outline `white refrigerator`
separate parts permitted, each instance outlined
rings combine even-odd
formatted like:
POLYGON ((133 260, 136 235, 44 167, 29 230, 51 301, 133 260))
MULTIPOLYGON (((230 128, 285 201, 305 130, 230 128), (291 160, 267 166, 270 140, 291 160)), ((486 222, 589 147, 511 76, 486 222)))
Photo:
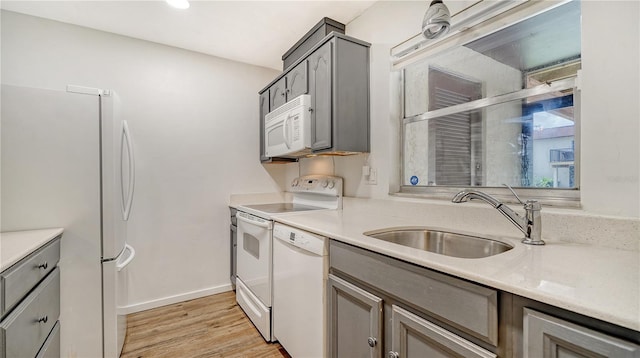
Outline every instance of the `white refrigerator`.
POLYGON ((1 90, 0 145, 0 199, 0 227, 2 231, 26 230, 53 227, 64 227, 60 264, 61 276, 61 357, 119 357, 126 332, 126 318, 121 309, 126 304, 127 274, 126 266, 135 257, 135 252, 126 242, 126 223, 131 213, 135 183, 135 167, 131 137, 127 123, 119 112, 120 101, 113 91, 69 85, 61 90, 22 87, 3 84, 1 90))

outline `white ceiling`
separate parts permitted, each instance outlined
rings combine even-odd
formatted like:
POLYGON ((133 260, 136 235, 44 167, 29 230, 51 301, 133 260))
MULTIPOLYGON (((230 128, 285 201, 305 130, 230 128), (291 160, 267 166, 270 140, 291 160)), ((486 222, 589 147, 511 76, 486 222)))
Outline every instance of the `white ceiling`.
POLYGON ((2 0, 0 6, 3 9, 78 25, 186 49, 238 61, 281 70, 282 66, 281 56, 323 17, 329 17, 346 25, 365 11, 374 1, 209 1, 191 1, 191 8, 184 10, 173 9, 162 0, 141 1, 10 1, 2 0))

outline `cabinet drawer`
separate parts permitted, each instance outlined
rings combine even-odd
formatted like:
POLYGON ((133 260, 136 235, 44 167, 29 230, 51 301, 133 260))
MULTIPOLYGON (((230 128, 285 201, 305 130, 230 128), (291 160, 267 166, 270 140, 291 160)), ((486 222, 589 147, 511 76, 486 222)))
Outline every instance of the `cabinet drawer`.
POLYGON ((38 353, 35 358, 56 358, 60 357, 60 324, 58 320, 55 325, 42 347, 38 353))
POLYGON ((3 297, 0 309, 2 315, 8 312, 34 287, 50 272, 55 268, 59 260, 60 254, 60 239, 58 238, 49 243, 5 271, 0 276, 0 281, 1 293, 3 297))
POLYGON ((497 307, 498 291, 442 274, 395 259, 331 240, 330 248, 330 263, 332 270, 342 271, 350 276, 403 301, 445 323, 495 346, 498 344, 498 312, 497 307))
POLYGON ((57 321, 60 311, 59 299, 60 295, 60 281, 59 270, 56 266, 50 275, 16 307, 16 309, 5 318, 0 325, 0 338, 6 358, 15 357, 35 357, 57 321))

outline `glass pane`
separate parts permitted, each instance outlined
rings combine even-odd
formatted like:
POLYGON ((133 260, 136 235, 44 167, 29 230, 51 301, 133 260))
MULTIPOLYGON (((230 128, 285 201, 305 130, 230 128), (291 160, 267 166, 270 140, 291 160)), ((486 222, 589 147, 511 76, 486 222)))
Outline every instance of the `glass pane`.
POLYGON ((423 121, 404 124, 404 172, 403 185, 430 186, 490 186, 497 187, 506 184, 516 187, 575 188, 575 163, 574 159, 575 133, 572 93, 557 93, 500 104, 423 121), (468 144, 459 142, 462 137, 467 138, 468 144))
MULTIPOLYGON (((429 100, 431 84, 430 71, 434 69, 479 84, 481 88, 481 98, 491 97, 516 91, 532 86, 530 74, 548 68, 575 61, 580 58, 580 2, 573 1, 461 46, 458 46, 408 66, 403 70, 404 78, 404 117, 408 118, 429 111, 429 100)), ((556 78, 536 77, 542 83, 558 79, 558 73, 552 73, 556 78)), ((562 76, 573 76, 579 67, 562 72, 562 76)))
POLYGON ((419 122, 409 123, 405 125, 404 138, 404 169, 405 176, 403 179, 403 185, 417 185, 421 186, 432 185, 436 183, 428 183, 428 140, 429 136, 428 125, 429 121, 421 121, 419 122))

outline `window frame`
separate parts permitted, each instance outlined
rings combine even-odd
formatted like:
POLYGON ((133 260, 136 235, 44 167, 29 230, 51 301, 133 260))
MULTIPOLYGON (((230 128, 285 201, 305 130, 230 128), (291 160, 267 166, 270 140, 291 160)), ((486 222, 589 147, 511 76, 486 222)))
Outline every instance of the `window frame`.
MULTIPOLYGON (((426 112, 405 118, 405 83, 404 68, 423 59, 450 48, 462 45, 569 2, 570 0, 555 2, 541 2, 529 0, 513 2, 507 0, 500 6, 488 7, 491 2, 481 1, 452 17, 452 32, 443 38, 429 41, 417 35, 391 49, 392 78, 398 87, 392 90, 392 97, 399 101, 395 115, 399 120, 399 191, 392 195, 438 199, 450 199, 459 191, 469 187, 445 186, 414 186, 405 184, 405 140, 407 124, 468 110, 485 108, 489 106, 564 89, 573 88, 574 99, 575 147, 575 188, 540 188, 518 187, 517 192, 524 200, 535 199, 546 205, 568 207, 580 207, 580 97, 579 78, 580 72, 574 77, 559 80, 551 83, 496 96, 485 98, 446 108, 426 112), (455 26, 458 20, 468 26, 455 26), (468 31, 469 27, 474 27, 473 31, 468 31)), ((518 203, 512 193, 505 187, 473 186, 505 202, 518 203)))

